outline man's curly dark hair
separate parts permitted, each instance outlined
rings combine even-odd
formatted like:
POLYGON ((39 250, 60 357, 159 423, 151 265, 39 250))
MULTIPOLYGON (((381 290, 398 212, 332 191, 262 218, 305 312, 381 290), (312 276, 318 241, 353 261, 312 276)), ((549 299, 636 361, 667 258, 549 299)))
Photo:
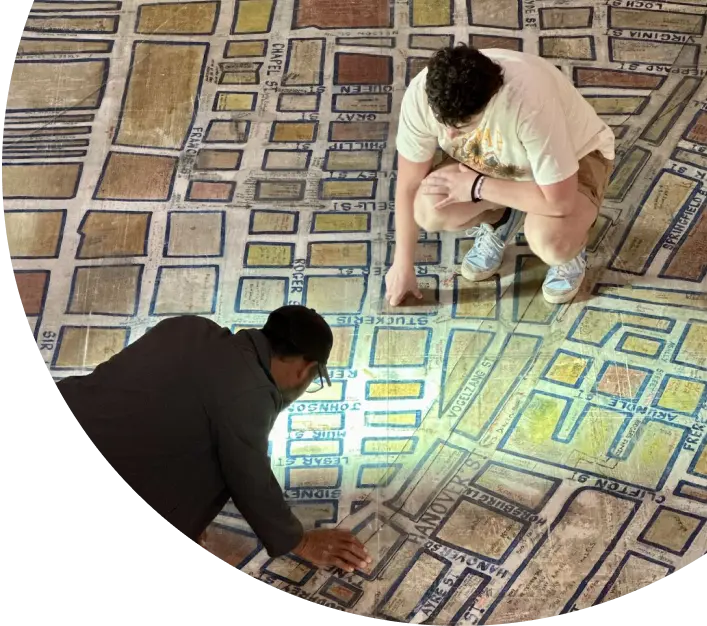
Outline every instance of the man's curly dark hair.
POLYGON ((439 50, 430 59, 426 81, 426 92, 429 104, 437 120, 446 126, 455 126, 465 123, 471 117, 481 112, 503 85, 503 71, 501 66, 497 64, 473 47, 464 44, 460 44, 455 47, 446 47, 439 50))

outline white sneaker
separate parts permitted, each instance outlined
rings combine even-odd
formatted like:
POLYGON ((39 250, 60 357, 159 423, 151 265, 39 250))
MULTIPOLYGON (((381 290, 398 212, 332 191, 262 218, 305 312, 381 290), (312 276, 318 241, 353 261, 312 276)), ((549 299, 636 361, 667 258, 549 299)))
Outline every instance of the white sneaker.
POLYGON ((474 244, 464 258, 461 267, 462 276, 469 281, 475 282, 484 280, 495 274, 501 266, 506 243, 518 229, 521 223, 523 214, 515 210, 511 210, 511 214, 507 222, 497 228, 485 223, 479 225, 467 231, 467 236, 475 237, 474 244))
POLYGON ((572 300, 578 292, 584 279, 586 272, 586 251, 583 249, 577 257, 562 265, 550 267, 546 275, 543 285, 543 294, 547 302, 553 304, 563 304, 572 300))

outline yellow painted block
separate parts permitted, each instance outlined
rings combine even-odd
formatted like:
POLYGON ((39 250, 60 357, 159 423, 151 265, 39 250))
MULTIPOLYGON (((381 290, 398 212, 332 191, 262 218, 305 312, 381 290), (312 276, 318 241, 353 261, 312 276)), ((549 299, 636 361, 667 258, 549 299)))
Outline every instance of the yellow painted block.
POLYGON ((12 258, 49 258, 58 255, 64 221, 64 213, 60 211, 25 211, 20 212, 5 212, 4 216, 10 253, 12 258))
POLYGON ((316 134, 316 127, 315 123, 309 122, 303 122, 301 123, 276 123, 272 135, 272 141, 279 142, 310 142, 314 141, 316 134))
POLYGON ((312 232, 317 233, 340 232, 368 232, 369 228, 369 223, 368 214, 364 213, 358 213, 354 214, 348 213, 320 213, 315 215, 313 219, 312 232))
POLYGON ((662 509, 654 521, 644 534, 643 538, 650 543, 656 544, 674 552, 681 552, 699 526, 701 522, 700 518, 684 515, 677 511, 662 509))
POLYGON ((351 326, 335 326, 331 328, 333 336, 333 347, 327 365, 331 368, 345 368, 350 367, 353 355, 353 345, 355 334, 355 327, 351 326))
POLYGON ((293 415, 290 420, 290 429, 293 431, 308 431, 331 430, 340 430, 343 426, 344 421, 342 413, 333 413, 329 414, 324 413, 320 414, 311 414, 293 415))
POLYGON ((373 197, 375 186, 375 181, 357 180, 322 180, 321 195, 323 199, 367 199, 373 197))
POLYGON ((534 510, 540 507, 555 483, 548 477, 535 476, 504 465, 499 465, 492 463, 474 480, 475 484, 510 501, 530 509, 534 510))
POLYGON ((18 56, 31 56, 41 54, 66 54, 89 53, 93 52, 98 53, 107 53, 111 51, 112 41, 98 40, 71 40, 56 38, 37 40, 29 39, 22 39, 18 51, 18 56))
POLYGON ((379 170, 380 152, 376 150, 329 150, 327 153, 327 159, 325 165, 325 169, 329 171, 374 171, 379 170))
POLYGON ((138 23, 136 29, 136 33, 150 35, 208 35, 212 33, 215 27, 219 8, 219 1, 208 2, 201 1, 189 3, 178 2, 147 4, 141 5, 138 23))
POLYGON ((7 101, 7 110, 55 110, 60 111, 81 108, 97 108, 101 101, 101 89, 107 69, 106 62, 102 60, 94 60, 71 63, 64 63, 60 61, 37 61, 15 64, 7 101))
POLYGON ((249 57, 259 57, 264 56, 267 44, 266 40, 256 40, 252 41, 229 41, 227 44, 224 56, 226 58, 249 57))
POLYGON ((694 469, 693 468, 694 473, 707 476, 707 445, 702 450, 702 451, 698 458, 695 460, 694 469))
POLYGON ((376 427, 387 427, 391 426, 398 427, 415 427, 418 422, 418 415, 414 412, 388 412, 384 413, 370 413, 366 414, 366 425, 376 427))
POLYGON ((616 96, 612 97, 587 97, 586 99, 592 106, 598 114, 613 115, 635 114, 644 104, 647 97, 641 96, 616 96))
POLYGON ((253 233, 271 233, 275 232, 290 233, 294 232, 296 224, 296 215, 292 213, 288 213, 265 211, 254 211, 252 220, 251 227, 253 233))
POLYGON ((156 41, 137 43, 134 49, 130 77, 126 87, 123 111, 115 143, 119 145, 159 148, 177 150, 182 148, 193 123, 195 103, 200 87, 200 77, 208 50, 208 45, 176 45, 156 41))
POLYGON ((305 180, 263 180, 258 182, 256 189, 256 200, 299 200, 304 194, 304 190, 305 180))
POLYGON ((264 170, 300 171, 308 169, 308 162, 312 152, 305 150, 281 150, 277 149, 266 152, 265 159, 262 168, 264 170))
MULTIPOLYGON (((410 614, 414 612, 424 598, 424 591, 433 587, 445 570, 444 562, 428 552, 421 552, 417 558, 407 560, 409 569, 396 574, 401 577, 405 576, 406 583, 399 585, 390 585, 391 592, 378 608, 378 615, 389 621, 400 622, 405 622, 410 614), (410 582, 415 581, 414 585, 410 582)), ((387 565, 384 575, 391 574, 391 567, 387 565)), ((404 548, 395 554, 397 558, 403 555, 404 548)))
POLYGON ((249 122, 243 121, 235 121, 217 120, 210 123, 206 136, 205 141, 218 143, 227 142, 243 143, 247 141, 249 132, 249 122))
POLYGON ((552 437, 556 426, 562 414, 565 405, 563 401, 558 398, 542 394, 536 394, 531 403, 525 410, 524 415, 528 417, 528 422, 532 424, 532 429, 529 425, 526 429, 524 422, 520 421, 517 430, 520 437, 521 428, 524 435, 528 437, 528 444, 540 443, 552 437))
POLYGON ((216 110, 221 111, 251 111, 254 109, 256 94, 252 93, 221 93, 217 95, 216 110))
POLYGON ((330 313, 356 313, 360 310, 366 290, 366 282, 363 276, 313 276, 308 279, 306 290, 306 301, 308 306, 323 314, 330 313))
POLYGON ((136 265, 126 265, 122 266, 94 266, 77 268, 74 278, 67 312, 75 314, 87 314, 134 315, 137 307, 137 298, 142 266, 136 265))
POLYGON ((374 356, 372 366, 423 366, 426 358, 426 343, 430 333, 426 330, 396 329, 382 328, 377 330, 374 356))
POLYGON ((452 24, 452 18, 450 2, 447 0, 412 0, 412 26, 419 27, 446 26, 452 24))
POLYGON ((359 476, 359 484, 368 486, 375 485, 387 485, 398 469, 394 466, 384 466, 380 467, 376 466, 366 466, 368 467, 363 467, 359 476))
POLYGON ((390 101, 387 94, 358 94, 354 95, 344 94, 338 94, 334 96, 334 108, 337 112, 362 113, 386 113, 390 112, 390 101))
POLYGON ((92 11, 113 11, 117 9, 117 2, 113 1, 83 2, 68 1, 64 2, 52 0, 45 1, 47 2, 35 1, 32 5, 32 10, 36 12, 70 12, 79 11, 83 12, 92 11))
POLYGON ((238 150, 224 150, 202 149, 199 151, 195 165, 195 169, 200 170, 237 170, 240 165, 242 157, 242 151, 238 150))
POLYGON ((404 438, 379 438, 377 439, 367 439, 363 441, 362 448, 362 453, 367 454, 410 454, 415 451, 415 440, 404 438))
POLYGON ((367 242, 338 243, 332 243, 325 242, 310 244, 309 253, 309 267, 367 267, 369 259, 369 248, 367 242))
POLYGON ((628 351, 647 355, 648 356, 655 356, 660 349, 660 343, 647 338, 630 335, 628 335, 622 346, 623 349, 628 351))
POLYGON ((683 483, 675 493, 680 496, 684 497, 704 503, 707 503, 707 488, 688 483, 683 483))
POLYGON ((288 267, 292 264, 294 252, 292 247, 287 245, 280 245, 258 244, 253 243, 247 247, 246 266, 269 267, 288 267))
POLYGON ((291 467, 289 473, 289 488, 293 489, 300 488, 309 488, 318 487, 322 488, 335 486, 338 482, 339 474, 339 468, 335 467, 309 467, 299 468, 291 467))
POLYGON ((60 334, 61 340, 55 360, 54 366, 58 368, 93 368, 109 359, 123 349, 128 336, 128 328, 72 327, 64 326, 60 334))
MULTIPOLYGON (((146 253, 145 244, 148 235, 150 212, 136 213, 124 211, 92 211, 85 215, 79 231, 83 237, 76 258, 87 259, 95 259, 100 257, 137 256, 142 256, 146 253), (120 232, 120 236, 115 235, 120 232)), ((5 213, 5 226, 7 229, 7 221, 8 213, 5 213)))
POLYGON ((705 390, 705 384, 694 380, 686 380, 669 376, 669 379, 657 404, 658 407, 669 410, 692 414, 696 411, 705 390))
POLYGON ((332 381, 331 388, 325 384, 322 390, 312 394, 307 394, 305 399, 309 401, 322 402, 339 402, 344 400, 344 387, 343 382, 332 381))
POLYGON ((5 199, 18 198, 45 199, 69 199, 75 197, 77 188, 81 175, 81 163, 52 163, 50 164, 7 165, 2 166, 2 191, 5 199))
POLYGON ((278 111, 287 112, 297 112, 302 111, 309 112, 317 110, 318 102, 318 98, 317 94, 281 94, 278 111))
POLYGON ((236 22, 233 31, 235 34, 256 33, 261 33, 268 32, 270 27, 272 14, 274 9, 275 0, 240 0, 236 3, 237 15, 236 22))
POLYGON ((371 382, 369 387, 368 394, 369 398, 373 400, 392 399, 401 399, 418 398, 422 396, 423 387, 421 382, 387 381, 389 382, 371 382))
POLYGON ((290 442, 290 456, 294 457, 303 456, 335 456, 340 454, 340 440, 295 440, 290 442))
POLYGON ((240 288, 239 307, 240 311, 265 312, 270 312, 284 305, 286 300, 287 292, 284 280, 273 280, 266 278, 253 278, 244 278, 240 288))
POLYGON ((685 335, 679 352, 677 361, 680 363, 703 368, 707 366, 707 324, 694 320, 689 324, 689 329, 685 335))
POLYGON ((496 280, 483 281, 474 283, 469 282, 459 277, 455 277, 456 305, 454 313, 454 317, 459 318, 479 318, 488 319, 495 318, 498 293, 496 280))
POLYGON ((222 73, 219 82, 220 84, 231 85, 254 85, 259 83, 259 78, 257 70, 246 70, 242 71, 227 71, 222 73))
POLYGON ((153 313, 157 315, 190 314, 202 314, 211 310, 214 306, 214 296, 217 290, 218 280, 216 268, 209 266, 173 267, 163 265, 160 269, 159 281, 153 305, 153 313))
POLYGON ((514 541, 523 531, 523 523, 519 521, 466 500, 461 500, 452 514, 436 534, 436 538, 449 545, 460 547, 466 551, 470 551, 496 561, 500 560, 512 546, 514 541))
POLYGON ((96 34, 101 33, 112 34, 117 32, 119 16, 64 16, 36 17, 32 16, 27 19, 25 29, 29 31, 41 32, 70 33, 87 33, 96 34))
POLYGON ((587 367, 587 360, 571 355, 564 353, 559 353, 545 377, 556 382, 572 386, 576 385, 582 375, 587 367))
POLYGON ((564 58, 576 60, 592 60, 593 56, 592 51, 592 39, 589 35, 582 37, 541 37, 540 42, 540 53, 542 57, 559 58, 564 58))
POLYGON ((316 85, 320 84, 322 80, 320 70, 323 60, 326 42, 322 39, 294 39, 290 39, 287 65, 281 82, 282 86, 316 85))

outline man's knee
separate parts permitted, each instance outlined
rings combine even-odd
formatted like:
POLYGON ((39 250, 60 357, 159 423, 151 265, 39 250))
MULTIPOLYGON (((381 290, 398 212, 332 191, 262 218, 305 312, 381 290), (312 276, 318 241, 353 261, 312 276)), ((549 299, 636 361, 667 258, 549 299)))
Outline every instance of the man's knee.
POLYGON ((586 233, 573 232, 566 227, 548 223, 546 219, 558 219, 556 218, 546 218, 545 220, 531 219, 529 215, 525 224, 525 235, 532 252, 548 265, 553 266, 561 265, 575 258, 580 251, 586 238, 586 233))
POLYGON ((444 213, 436 210, 435 205, 442 197, 426 195, 418 191, 414 203, 414 218, 419 227, 425 231, 430 233, 441 232, 449 229, 445 219, 444 213))

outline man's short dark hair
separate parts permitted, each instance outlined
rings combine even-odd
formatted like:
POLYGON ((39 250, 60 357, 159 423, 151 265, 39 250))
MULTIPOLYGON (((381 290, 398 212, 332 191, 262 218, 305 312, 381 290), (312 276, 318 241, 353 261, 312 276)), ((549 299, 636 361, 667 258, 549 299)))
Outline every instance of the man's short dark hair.
POLYGON ((298 305, 287 305, 276 310, 271 313, 262 331, 267 338, 274 354, 279 357, 293 357, 300 356, 309 361, 315 361, 323 365, 327 363, 333 343, 333 335, 329 326, 323 318, 313 309, 298 305))
POLYGON ((481 112, 503 85, 503 71, 501 67, 476 49, 465 44, 460 44, 455 47, 446 47, 437 51, 429 61, 426 82, 426 92, 429 104, 438 121, 447 126, 455 126, 465 123, 471 117, 481 112))

